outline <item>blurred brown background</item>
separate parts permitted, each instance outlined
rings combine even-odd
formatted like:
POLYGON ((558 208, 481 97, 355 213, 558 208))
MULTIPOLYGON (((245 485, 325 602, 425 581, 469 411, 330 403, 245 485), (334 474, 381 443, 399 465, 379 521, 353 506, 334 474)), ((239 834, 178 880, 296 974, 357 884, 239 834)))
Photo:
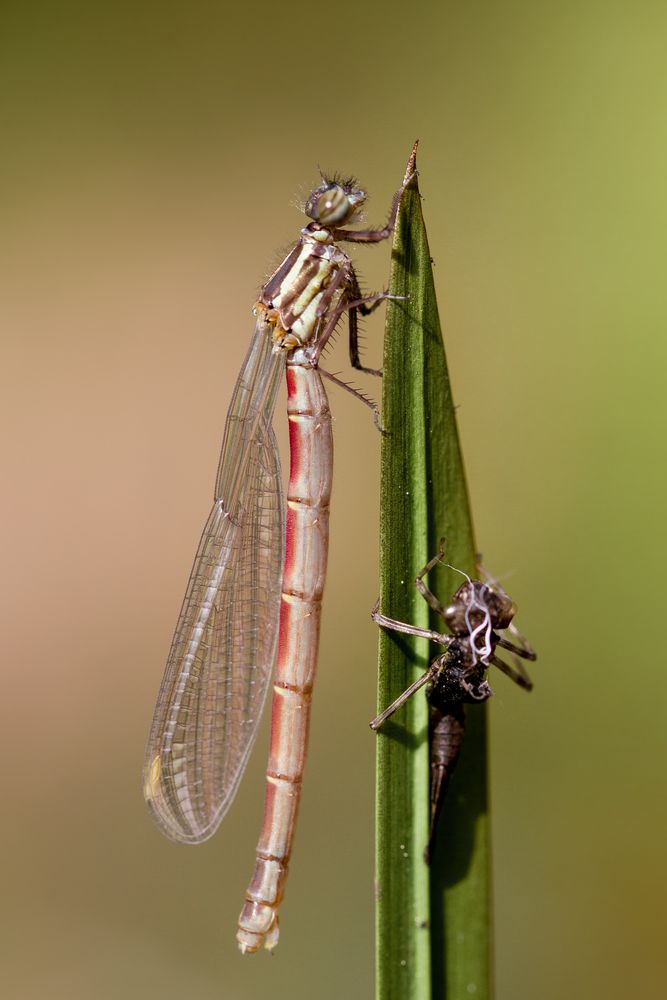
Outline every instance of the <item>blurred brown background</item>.
MULTIPOLYGON (((3 355, 3 865, 3 997, 195 1000, 371 996, 373 976, 372 807, 375 632, 368 615, 377 591, 378 436, 367 413, 344 394, 332 392, 337 452, 331 563, 307 787, 276 957, 240 959, 233 932, 259 828, 265 742, 258 747, 234 807, 216 839, 196 850, 172 846, 152 826, 141 799, 140 766, 154 698, 200 528, 208 511, 225 411, 250 332, 255 291, 303 223, 294 205, 317 180, 316 165, 356 173, 372 193, 369 221, 383 221, 414 137, 419 136, 423 195, 480 546, 521 607, 519 622, 540 653, 532 697, 497 679, 492 713, 498 1000, 657 997, 665 975, 665 680, 663 631, 664 399, 667 220, 667 11, 663 3, 334 4, 11 3, 0 10, 1 178, 0 303, 3 355)), ((386 246, 355 254, 367 288, 382 287, 389 266, 386 246)), ((366 324, 370 357, 380 360, 381 320, 366 324)), ((345 368, 340 344, 330 368, 345 368)))

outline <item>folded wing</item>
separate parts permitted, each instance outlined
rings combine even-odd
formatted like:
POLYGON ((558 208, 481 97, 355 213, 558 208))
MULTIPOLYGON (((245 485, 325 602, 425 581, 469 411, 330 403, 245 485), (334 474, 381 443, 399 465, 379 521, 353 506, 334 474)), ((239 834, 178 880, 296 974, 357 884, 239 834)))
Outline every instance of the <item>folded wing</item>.
POLYGON ((229 408, 216 484, 216 497, 198 548, 157 701, 146 754, 144 781, 145 798, 157 823, 168 837, 181 842, 198 843, 212 835, 229 807, 245 767, 255 737, 273 666, 277 642, 285 519, 278 450, 271 423, 283 360, 271 350, 270 328, 258 323, 229 408))

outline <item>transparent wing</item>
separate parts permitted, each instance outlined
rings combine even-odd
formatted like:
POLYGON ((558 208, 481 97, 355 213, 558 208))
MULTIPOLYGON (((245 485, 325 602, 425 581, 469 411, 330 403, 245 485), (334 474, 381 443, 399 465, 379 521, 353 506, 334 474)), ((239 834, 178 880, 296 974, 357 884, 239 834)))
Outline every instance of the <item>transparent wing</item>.
POLYGON ((230 405, 216 483, 216 498, 198 548, 157 701, 146 754, 144 781, 145 796, 154 818, 166 835, 181 842, 198 843, 214 833, 235 793, 253 743, 272 670, 277 641, 284 534, 284 508, 277 443, 270 424, 283 362, 271 349, 270 328, 258 323, 230 405))

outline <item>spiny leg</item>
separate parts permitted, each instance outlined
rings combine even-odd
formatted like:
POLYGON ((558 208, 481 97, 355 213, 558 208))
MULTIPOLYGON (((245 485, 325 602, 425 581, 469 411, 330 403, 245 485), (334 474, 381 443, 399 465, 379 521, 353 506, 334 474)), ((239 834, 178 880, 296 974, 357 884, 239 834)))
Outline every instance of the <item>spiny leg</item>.
POLYGON ((344 241, 360 243, 375 243, 386 239, 390 236, 394 229, 401 199, 406 188, 417 174, 415 169, 403 182, 394 197, 389 217, 385 226, 379 229, 356 230, 338 229, 334 230, 334 240, 339 241, 344 241))
POLYGON ((367 406, 373 411, 374 424, 381 433, 384 433, 381 423, 381 417, 379 408, 377 404, 368 398, 361 392, 325 370, 318 366, 318 371, 324 376, 338 386, 351 394, 367 406))
POLYGON ((499 582, 485 567, 482 561, 483 558, 482 553, 475 553, 475 559, 477 571, 481 580, 493 586, 499 587, 500 586, 499 582))
POLYGON ((400 707, 419 689, 430 680, 433 670, 432 665, 423 675, 414 682, 393 702, 369 724, 371 729, 375 731, 400 707))
MULTIPOLYGON (((379 625, 390 630, 429 639, 438 643, 447 648, 452 641, 452 637, 390 618, 378 612, 379 602, 376 602, 371 614, 372 619, 379 625)), ((407 688, 404 692, 370 723, 371 728, 375 730, 403 704, 411 695, 428 682, 435 670, 432 663, 426 672, 416 681, 407 688)))
POLYGON ((509 625, 507 630, 511 632, 516 638, 518 641, 518 646, 514 646, 514 651, 519 655, 528 660, 537 660, 537 653, 533 650, 525 636, 520 631, 512 621, 509 625))
POLYGON ((366 316, 371 314, 380 304, 381 298, 369 305, 364 302, 356 273, 352 265, 350 265, 348 275, 349 287, 352 298, 359 300, 360 304, 349 309, 349 353, 351 365, 358 370, 381 377, 382 371, 364 366, 361 362, 359 351, 358 334, 358 314, 366 316))
POLYGON ((445 539, 441 538, 438 552, 422 569, 418 574, 415 580, 417 588, 422 596, 433 610, 434 610, 443 618, 446 609, 428 587, 423 579, 436 564, 444 562, 445 552, 445 539))
MULTIPOLYGON (((511 652, 517 656, 530 661, 534 661, 537 659, 537 655, 527 643, 519 646, 501 637, 497 641, 497 645, 498 645, 511 652)), ((511 629, 511 625, 507 628, 511 629)))
MULTIPOLYGON (((482 563, 482 553, 476 553, 475 558, 476 566, 479 578, 489 586, 494 591, 501 594, 508 594, 498 579, 491 574, 482 563)), ((514 630, 518 633, 515 626, 514 630)))
POLYGON ((393 631, 428 639, 436 642, 446 648, 450 645, 453 640, 452 636, 439 633, 433 630, 425 629, 387 617, 378 611, 379 603, 377 601, 371 613, 372 619, 379 625, 393 631))
MULTIPOLYGON (((318 334, 316 345, 309 351, 309 356, 314 366, 316 367, 323 350, 334 331, 341 316, 346 312, 356 309, 369 302, 380 302, 386 299, 401 299, 401 296, 395 296, 385 292, 377 293, 357 299, 349 300, 347 290, 344 290, 335 308, 330 312, 324 329, 318 334)), ((328 286, 327 293, 329 293, 332 286, 328 286)), ((331 296, 327 295, 327 303, 331 296)), ((342 283, 337 281, 337 286, 342 283)))
POLYGON ((490 661, 518 685, 528 691, 532 690, 534 684, 520 661, 516 660, 516 667, 511 667, 498 657, 492 654, 490 661))

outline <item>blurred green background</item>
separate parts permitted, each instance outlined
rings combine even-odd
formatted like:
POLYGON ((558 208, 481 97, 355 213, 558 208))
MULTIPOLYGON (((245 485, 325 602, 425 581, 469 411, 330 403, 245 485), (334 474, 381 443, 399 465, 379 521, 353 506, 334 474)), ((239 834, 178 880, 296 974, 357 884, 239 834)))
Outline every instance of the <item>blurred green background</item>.
MULTIPOLYGON (((345 394, 332 392, 337 452, 331 562, 305 799, 282 920, 283 939, 274 957, 240 958, 233 934, 260 824, 265 735, 220 835, 197 850, 172 846, 152 826, 141 800, 140 767, 154 698, 200 528, 209 508, 224 414, 250 332, 255 292, 303 223, 295 205, 317 180, 316 166, 355 172, 370 191, 369 221, 383 221, 413 140, 420 137, 420 179, 480 547, 521 607, 518 622, 540 653, 530 698, 497 677, 491 710, 498 1000, 658 997, 665 977, 665 670, 662 621, 665 492, 664 429, 667 214, 667 8, 660 2, 286 4, 4 2, 0 14, 0 310, 3 351, 3 703, 3 997, 191 1000, 371 996, 373 977, 372 794, 376 632, 368 616, 377 592, 378 436, 367 413, 345 394)), ((386 246, 355 253, 366 287, 382 287, 389 269, 386 246)), ((380 360, 381 320, 366 324, 370 358, 380 360)), ((342 371, 346 352, 340 343, 328 366, 342 371)))

